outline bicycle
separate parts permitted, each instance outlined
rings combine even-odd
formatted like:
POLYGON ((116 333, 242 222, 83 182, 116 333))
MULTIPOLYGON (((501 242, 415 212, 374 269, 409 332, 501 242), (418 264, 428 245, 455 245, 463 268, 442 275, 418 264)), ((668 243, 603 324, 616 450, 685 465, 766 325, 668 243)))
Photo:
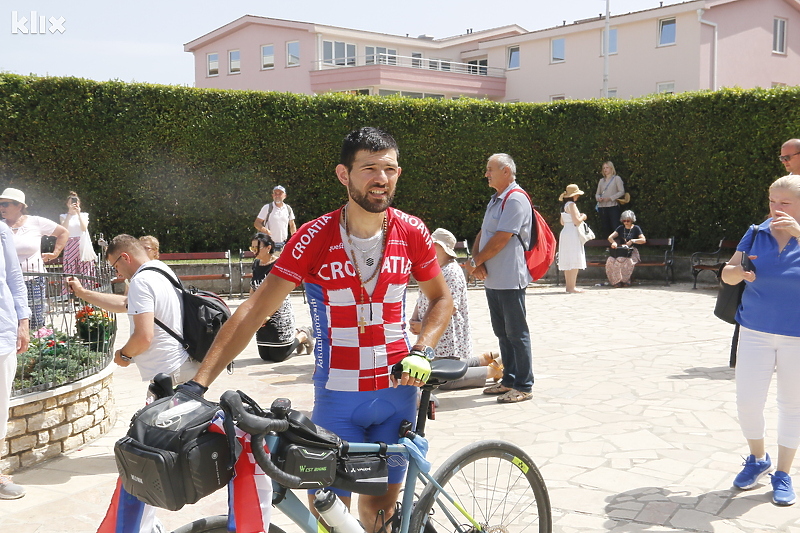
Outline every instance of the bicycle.
MULTIPOLYGON (((520 533, 525 532, 552 533, 552 521, 549 497, 543 478, 528 454, 514 444, 498 440, 484 440, 466 446, 447 459, 434 474, 422 471, 417 461, 404 444, 382 445, 378 443, 349 443, 349 454, 374 454, 383 451, 402 454, 409 462, 399 512, 401 516, 399 533, 520 533), (415 491, 417 480, 424 486, 417 499, 415 491)), ((227 391, 220 400, 220 404, 234 419, 239 428, 251 434, 253 453, 258 464, 273 481, 273 505, 306 533, 328 532, 329 528, 314 516, 305 504, 290 489, 300 486, 300 479, 279 469, 262 449, 265 442, 269 450, 280 450, 281 435, 289 426, 286 417, 264 418, 249 412, 243 405, 239 393, 227 391)), ((444 382, 463 376, 467 368, 463 362, 454 360, 437 360, 432 363, 432 372, 428 383, 423 387, 417 417, 416 434, 423 436, 432 391, 444 382)), ((227 515, 221 515, 196 520, 177 529, 171 533, 226 533, 227 515)), ((399 436, 415 437, 408 422, 399 436)), ((270 523, 269 533, 285 533, 280 527, 270 523)))

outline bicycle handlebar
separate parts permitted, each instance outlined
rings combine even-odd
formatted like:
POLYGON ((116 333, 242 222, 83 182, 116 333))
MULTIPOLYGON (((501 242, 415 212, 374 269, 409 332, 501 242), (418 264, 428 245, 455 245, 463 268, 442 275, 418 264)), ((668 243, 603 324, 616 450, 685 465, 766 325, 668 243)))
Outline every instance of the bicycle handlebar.
POLYGON ((264 449, 264 437, 266 433, 271 432, 281 433, 289 428, 289 420, 267 418, 261 417, 247 412, 238 393, 234 391, 227 391, 220 397, 220 405, 226 414, 231 417, 238 427, 251 435, 251 450, 256 461, 266 475, 281 485, 291 489, 300 488, 302 481, 299 477, 280 470, 271 460, 264 449))

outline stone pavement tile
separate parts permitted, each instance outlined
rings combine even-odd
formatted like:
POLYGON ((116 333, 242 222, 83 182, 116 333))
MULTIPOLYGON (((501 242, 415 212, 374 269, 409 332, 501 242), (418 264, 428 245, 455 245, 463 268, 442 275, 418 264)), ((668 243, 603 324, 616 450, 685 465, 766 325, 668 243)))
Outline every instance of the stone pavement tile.
POLYGON ((606 467, 600 467, 577 476, 571 479, 572 482, 582 486, 610 491, 616 491, 625 490, 630 487, 651 486, 666 481, 653 476, 638 474, 627 471, 620 472, 606 467))
POLYGON ((609 436, 607 438, 621 450, 658 449, 671 448, 670 444, 655 435, 649 431, 641 430, 643 431, 630 432, 626 434, 609 436))

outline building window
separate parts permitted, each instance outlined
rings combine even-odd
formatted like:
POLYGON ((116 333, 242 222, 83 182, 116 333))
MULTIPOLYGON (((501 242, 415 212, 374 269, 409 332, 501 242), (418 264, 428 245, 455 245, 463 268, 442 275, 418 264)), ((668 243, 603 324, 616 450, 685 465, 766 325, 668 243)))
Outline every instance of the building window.
POLYGON ((229 73, 234 74, 240 72, 240 50, 233 50, 228 52, 229 56, 229 73))
POLYGON ((327 65, 348 66, 355 66, 356 62, 356 45, 339 41, 323 41, 323 63, 327 65))
POLYGON ((414 68, 422 68, 422 58, 423 56, 421 52, 412 52, 411 55, 412 59, 411 66, 414 68))
POLYGON ((378 64, 397 65, 397 53, 396 49, 389 49, 385 47, 365 46, 366 55, 366 64, 378 64))
POLYGON ((674 82, 663 82, 657 84, 657 93, 672 94, 675 92, 675 86, 674 82))
POLYGON ((217 76, 219 73, 219 57, 217 53, 207 54, 207 76, 217 76))
POLYGON ((468 61, 468 69, 469 74, 486 75, 488 74, 488 59, 480 59, 468 61))
POLYGON ((270 69, 274 68, 274 45, 265 45, 261 47, 262 63, 262 69, 270 69))
POLYGON ((659 21, 659 38, 658 45, 661 46, 672 45, 676 43, 676 19, 672 18, 673 19, 664 19, 659 21))
POLYGON ((786 54, 786 37, 787 19, 775 18, 773 22, 773 53, 786 54))
POLYGON ((551 63, 559 63, 565 61, 565 38, 560 38, 556 39, 551 39, 551 63))
POLYGON ((550 97, 550 101, 552 102, 563 101, 566 99, 564 94, 561 95, 553 95, 550 97))
POLYGON ((513 46, 508 48, 507 69, 516 69, 520 68, 520 50, 519 46, 513 46))
POLYGON ((286 42, 287 58, 287 67, 292 67, 300 65, 300 43, 297 41, 286 42))
POLYGON ((379 89, 379 96, 386 96, 399 95, 401 91, 384 89, 379 89))
POLYGON ((449 60, 437 59, 428 59, 428 68, 432 70, 451 71, 451 64, 449 60))
POLYGON ((617 98, 617 89, 615 88, 609 88, 607 92, 608 92, 607 98, 617 98))
MULTIPOLYGON (((618 53, 617 44, 617 28, 609 29, 608 51, 610 55, 618 53)), ((602 30, 601 35, 601 57, 604 53, 604 49, 605 43, 602 41, 605 37, 605 30, 602 30)))

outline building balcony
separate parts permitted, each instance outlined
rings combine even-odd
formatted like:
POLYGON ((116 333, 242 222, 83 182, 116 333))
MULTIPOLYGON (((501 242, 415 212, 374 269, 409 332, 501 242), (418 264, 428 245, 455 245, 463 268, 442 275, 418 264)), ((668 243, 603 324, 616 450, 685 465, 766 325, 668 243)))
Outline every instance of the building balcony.
POLYGON ((506 91, 505 69, 480 65, 455 62, 437 59, 421 58, 384 54, 377 54, 372 56, 341 58, 320 61, 310 73, 310 80, 312 91, 317 94, 328 92, 353 91, 370 89, 370 94, 386 93, 396 91, 429 95, 440 95, 445 97, 460 96, 497 100, 504 98, 506 91))

